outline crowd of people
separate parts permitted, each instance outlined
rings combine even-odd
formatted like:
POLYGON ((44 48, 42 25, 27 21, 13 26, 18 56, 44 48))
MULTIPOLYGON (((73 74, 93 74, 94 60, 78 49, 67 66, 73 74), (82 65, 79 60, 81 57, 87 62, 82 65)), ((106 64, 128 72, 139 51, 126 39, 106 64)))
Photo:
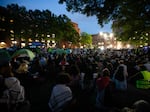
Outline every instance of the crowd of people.
POLYGON ((118 109, 112 109, 113 103, 111 100, 112 96, 112 92, 117 91, 124 92, 127 90, 129 81, 136 86, 136 82, 139 78, 143 79, 142 74, 134 75, 140 73, 143 69, 150 73, 150 48, 140 48, 138 49, 114 50, 109 49, 109 50, 102 51, 95 49, 72 49, 70 53, 64 53, 58 54, 55 52, 48 52, 44 51, 40 54, 36 54, 36 56, 32 61, 27 57, 20 57, 10 58, 9 53, 4 50, 0 50, 0 110, 5 110, 2 112, 29 112, 31 107, 30 100, 31 99, 30 95, 29 90, 31 83, 36 82, 44 82, 50 79, 54 82, 52 90, 47 103, 50 112, 71 112, 82 111, 80 112, 89 111, 94 111, 92 110, 103 112, 119 111, 126 112, 136 110, 136 112, 150 112, 149 107, 145 106, 150 104, 146 101, 140 101, 136 105, 134 109, 124 108, 120 110, 118 109), (140 104, 144 104, 143 107, 139 107, 140 104), (89 97, 94 95, 94 98, 89 97), (82 107, 86 106, 85 108, 82 107))

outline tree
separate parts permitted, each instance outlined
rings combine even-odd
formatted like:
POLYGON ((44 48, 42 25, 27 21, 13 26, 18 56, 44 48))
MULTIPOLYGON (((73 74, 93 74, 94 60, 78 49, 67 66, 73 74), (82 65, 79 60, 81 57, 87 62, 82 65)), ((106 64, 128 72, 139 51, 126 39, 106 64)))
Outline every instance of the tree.
MULTIPOLYGON (((66 6, 68 11, 77 12, 84 14, 88 16, 96 16, 98 19, 98 23, 102 26, 106 23, 107 23, 111 20, 117 22, 117 24, 113 25, 113 28, 117 28, 120 29, 121 27, 121 33, 119 30, 119 34, 117 31, 116 35, 122 39, 120 40, 124 40, 125 41, 130 39, 128 38, 136 38, 133 40, 138 40, 142 37, 146 39, 147 39, 147 35, 150 36, 150 1, 148 0, 106 0, 59 0, 60 5, 61 4, 66 3, 66 6), (143 36, 145 33, 145 36, 143 37, 143 36)), ((148 42, 149 40, 149 39, 147 40, 148 42)))
POLYGON ((70 19, 65 15, 61 15, 57 16, 50 11, 48 10, 44 10, 42 11, 37 9, 33 11, 34 10, 31 10, 27 11, 25 7, 20 7, 16 4, 12 4, 7 6, 7 8, 1 7, 0 8, 1 9, 0 14, 2 19, 0 29, 0 30, 3 29, 6 31, 0 31, 0 35, 2 35, 2 37, 15 37, 15 41, 16 40, 20 43, 23 38, 27 44, 30 37, 33 40, 46 40, 51 38, 47 37, 47 35, 50 35, 55 34, 56 36, 55 40, 58 42, 64 41, 68 42, 69 41, 73 43, 73 44, 77 43, 79 39, 79 35, 74 28, 72 24, 70 19))
POLYGON ((122 13, 119 13, 117 18, 112 27, 115 29, 120 29, 118 33, 118 31, 115 31, 116 36, 120 39, 126 41, 131 40, 129 41, 135 44, 135 43, 144 45, 144 43, 148 43, 149 41, 148 39, 150 35, 150 19, 149 21, 150 13, 150 5, 148 2, 141 0, 137 2, 129 1, 121 5, 123 6, 120 8, 120 12, 122 13), (149 4, 149 6, 147 5, 149 4))
POLYGON ((6 8, 0 6, 0 40, 2 41, 6 40, 4 39, 9 36, 10 33, 9 26, 10 28, 9 23, 10 21, 8 11, 7 12, 6 8))
POLYGON ((79 39, 79 35, 75 29, 74 28, 72 24, 70 19, 65 15, 59 15, 58 18, 58 22, 57 33, 55 33, 59 36, 57 36, 58 38, 56 39, 59 39, 59 42, 63 42, 67 43, 68 42, 72 42, 72 44, 77 44, 79 39))
POLYGON ((20 7, 16 4, 10 4, 12 5, 7 5, 6 11, 7 10, 9 16, 7 18, 9 21, 8 25, 10 26, 6 29, 12 33, 12 35, 11 33, 9 37, 11 37, 11 35, 16 39, 14 40, 16 40, 20 43, 22 37, 24 37, 24 39, 28 39, 26 38, 27 34, 28 33, 25 33, 28 27, 25 25, 27 25, 26 22, 27 24, 26 20, 26 16, 27 12, 26 8, 22 6, 23 7, 20 7))
POLYGON ((113 19, 113 16, 117 13, 115 13, 118 9, 120 2, 122 2, 122 0, 59 0, 60 5, 61 4, 66 3, 66 6, 68 11, 77 12, 84 14, 88 16, 97 16, 99 24, 102 26, 103 26, 103 24, 108 22, 113 19))
POLYGON ((92 36, 85 32, 83 32, 81 33, 80 42, 83 46, 84 45, 90 46, 92 43, 92 36))

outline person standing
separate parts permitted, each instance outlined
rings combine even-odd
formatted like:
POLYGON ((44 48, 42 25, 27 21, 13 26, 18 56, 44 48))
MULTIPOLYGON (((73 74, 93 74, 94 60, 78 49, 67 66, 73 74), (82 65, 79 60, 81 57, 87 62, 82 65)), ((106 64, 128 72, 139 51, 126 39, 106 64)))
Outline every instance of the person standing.
POLYGON ((111 82, 110 77, 110 70, 109 72, 108 68, 104 68, 106 69, 103 69, 102 74, 103 75, 99 77, 96 81, 97 90, 96 101, 96 108, 100 110, 106 111, 108 108, 107 109, 108 101, 109 100, 111 100, 110 93, 111 95, 110 90, 110 86, 108 85, 112 84, 109 82, 111 82))
MULTIPOLYGON (((17 107, 24 103, 25 99, 25 91, 23 86, 21 85, 19 80, 15 77, 14 76, 12 71, 12 67, 10 62, 11 60, 10 61, 10 56, 7 51, 3 50, 0 50, 0 79, 1 83, 0 81, 0 86, 3 86, 0 89, 0 110, 2 110, 4 112, 15 112, 19 111, 17 107)), ((27 112, 29 111, 28 109, 30 108, 24 108, 22 112, 27 112)))
POLYGON ((127 78, 128 74, 127 70, 127 66, 125 65, 123 60, 120 60, 120 64, 119 65, 115 71, 114 75, 113 76, 113 80, 115 84, 115 88, 118 90, 123 90, 124 92, 127 88, 127 78))
POLYGON ((70 79, 69 74, 65 73, 61 73, 59 74, 58 75, 58 76, 56 80, 56 85, 53 87, 50 97, 48 104, 49 107, 51 112, 60 112, 64 111, 68 106, 69 108, 69 105, 72 99, 72 92, 68 85, 66 84, 70 83, 70 79))

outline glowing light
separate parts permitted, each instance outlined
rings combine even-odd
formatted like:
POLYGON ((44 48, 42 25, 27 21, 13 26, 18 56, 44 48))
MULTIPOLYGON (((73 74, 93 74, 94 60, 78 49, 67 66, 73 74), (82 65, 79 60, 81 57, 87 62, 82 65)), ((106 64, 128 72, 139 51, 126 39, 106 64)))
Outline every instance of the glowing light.
POLYGON ((122 44, 123 43, 119 42, 117 44, 117 49, 121 49, 122 48, 122 44))
POLYGON ((4 42, 0 42, 0 48, 6 48, 7 46, 8 45, 4 42))
POLYGON ((0 42, 0 44, 7 44, 4 42, 0 42))
POLYGON ((101 35, 103 35, 103 32, 98 33, 101 35))
POLYGON ((55 43, 55 40, 52 40, 52 43, 55 43))
POLYGON ((112 33, 111 32, 109 36, 112 37, 115 35, 112 33))
POLYGON ((52 38, 55 38, 55 34, 52 34, 52 38))
POLYGON ((51 35, 47 35, 48 39, 50 36, 51 35))
POLYGON ((14 39, 15 38, 11 38, 12 42, 14 39))
POLYGON ((21 43, 21 47, 25 47, 26 44, 25 43, 21 43))
POLYGON ((99 46, 98 48, 102 50, 103 51, 104 50, 104 46, 99 46))
POLYGON ((13 44, 17 44, 17 41, 12 41, 13 44))
POLYGON ((35 40, 35 42, 39 42, 39 40, 35 40))
POLYGON ((143 47, 143 45, 140 45, 140 47, 143 47))
POLYGON ((105 40, 106 38, 107 40, 107 34, 104 33, 103 35, 105 40))
POLYGON ((143 39, 143 37, 140 38, 143 39))
POLYGON ((83 47, 84 46, 80 46, 81 50, 83 47))
POLYGON ((64 48, 65 48, 65 45, 61 46, 64 48))
POLYGON ((148 44, 148 43, 144 43, 146 47, 148 44))
POLYGON ((27 43, 30 45, 32 45, 32 43, 27 43))
POLYGON ((14 31, 12 30, 9 31, 12 33, 14 33, 14 31))
POLYGON ((11 20, 9 21, 12 23, 15 21, 11 20))
POLYGON ((129 48, 131 47, 130 44, 127 44, 126 47, 129 48))
POLYGON ((30 41, 28 42, 32 42, 32 39, 31 38, 27 39, 30 41))

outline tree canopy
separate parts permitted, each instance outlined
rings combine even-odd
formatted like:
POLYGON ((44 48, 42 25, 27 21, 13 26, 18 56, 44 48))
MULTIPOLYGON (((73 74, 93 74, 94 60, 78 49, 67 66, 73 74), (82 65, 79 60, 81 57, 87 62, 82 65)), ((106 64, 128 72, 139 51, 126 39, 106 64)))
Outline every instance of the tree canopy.
POLYGON ((88 16, 96 16, 98 20, 98 23, 102 26, 110 21, 114 21, 112 22, 116 24, 113 24, 112 28, 116 30, 113 32, 117 34, 115 35, 125 41, 130 40, 128 39, 135 41, 143 39, 142 40, 142 41, 146 40, 148 41, 149 40, 150 32, 150 1, 148 0, 59 0, 60 5, 61 4, 66 3, 67 10, 73 12, 78 12, 82 14, 84 14, 88 16))
POLYGON ((92 36, 89 34, 85 32, 82 32, 80 37, 80 41, 82 45, 85 45, 90 46, 92 43, 92 36))
POLYGON ((30 38, 33 40, 37 40, 35 39, 41 40, 43 39, 46 40, 51 38, 46 35, 50 35, 55 34, 56 36, 55 40, 58 41, 70 41, 73 43, 77 43, 77 41, 76 41, 79 37, 79 35, 73 26, 70 19, 65 15, 61 15, 57 16, 55 14, 48 10, 42 10, 42 11, 37 9, 33 10, 25 10, 27 9, 23 6, 21 6, 21 7, 16 4, 9 4, 11 5, 7 5, 7 7, 0 7, 1 11, 0 12, 0 18, 4 18, 1 22, 0 20, 1 26, 6 31, 0 32, 0 35, 5 35, 5 37, 14 37, 19 41, 21 41, 22 38, 26 40, 25 41, 29 39, 30 38))

